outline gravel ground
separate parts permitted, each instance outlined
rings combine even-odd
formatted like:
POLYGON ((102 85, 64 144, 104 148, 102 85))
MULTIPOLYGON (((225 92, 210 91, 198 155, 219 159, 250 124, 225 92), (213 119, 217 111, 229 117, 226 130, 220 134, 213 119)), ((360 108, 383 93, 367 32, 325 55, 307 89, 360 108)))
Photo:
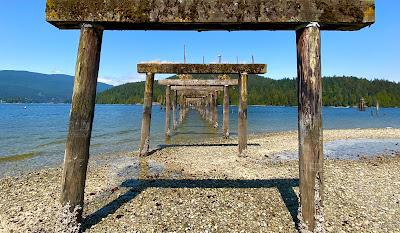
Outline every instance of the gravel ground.
MULTIPOLYGON (((132 153, 123 153, 100 156, 91 161, 88 173, 84 212, 86 217, 83 227, 89 232, 296 232, 295 223, 298 205, 298 161, 279 161, 274 158, 274 154, 286 151, 295 151, 297 147, 297 132, 286 132, 251 136, 249 149, 246 155, 241 157, 237 156, 236 140, 220 141, 221 146, 211 146, 203 145, 180 147, 168 147, 155 151, 151 156, 139 159, 132 153)), ((382 155, 371 159, 349 160, 326 160, 325 165, 325 224, 327 232, 400 232, 400 223, 398 219, 400 212, 400 154, 382 155)), ((58 201, 60 189, 61 168, 53 168, 32 173, 19 177, 8 177, 0 180, 0 232, 55 232, 63 216, 60 212, 58 201)), ((400 138, 400 129, 378 129, 376 130, 334 130, 324 131, 324 141, 343 139, 372 138, 400 138)))

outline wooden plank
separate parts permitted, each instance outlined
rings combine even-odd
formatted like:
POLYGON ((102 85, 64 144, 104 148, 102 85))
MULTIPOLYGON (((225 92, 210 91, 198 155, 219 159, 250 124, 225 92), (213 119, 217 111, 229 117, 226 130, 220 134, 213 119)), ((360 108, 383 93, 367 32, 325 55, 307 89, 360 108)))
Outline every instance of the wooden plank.
POLYGON ((171 109, 170 97, 171 93, 171 88, 172 87, 168 86, 166 88, 166 103, 165 120, 165 131, 166 137, 170 137, 171 134, 170 129, 170 121, 171 113, 170 115, 171 109))
POLYGON ((229 137, 229 86, 224 86, 224 91, 223 108, 223 135, 225 139, 228 139, 229 137))
POLYGON ((165 79, 163 80, 159 80, 158 83, 160 85, 180 86, 236 86, 238 85, 238 81, 237 79, 223 80, 216 80, 218 79, 212 80, 202 80, 192 79, 188 80, 170 79, 165 79))
POLYGON ((319 229, 323 223, 319 222, 320 216, 323 215, 322 210, 323 182, 323 151, 322 120, 322 89, 321 66, 321 61, 320 32, 319 28, 314 26, 305 28, 297 31, 297 57, 299 97, 299 130, 299 156, 300 184, 299 188, 300 192, 300 219, 303 226, 307 226, 309 231, 314 232, 315 228, 319 229))
POLYGON ((247 148, 247 105, 248 107, 247 98, 247 91, 248 75, 247 73, 243 73, 239 78, 239 96, 238 123, 239 153, 240 154, 242 154, 247 148))
POLYGON ((46 9, 46 20, 57 27, 63 29, 78 29, 82 23, 87 22, 95 23, 107 30, 195 30, 200 31, 209 30, 296 30, 299 26, 313 22, 319 22, 323 30, 357 30, 375 22, 375 0, 343 0, 339 1, 329 0, 293 0, 287 1, 265 0, 250 0, 246 1, 228 0, 217 1, 213 0, 200 0, 196 1, 190 0, 173 1, 155 0, 151 1, 143 0, 47 0, 46 9))
POLYGON ((145 156, 148 154, 150 145, 150 132, 151 114, 152 110, 153 94, 154 78, 154 74, 152 73, 148 73, 146 77, 145 91, 144 94, 143 115, 141 133, 141 138, 140 151, 139 155, 141 156, 145 156))
POLYGON ((137 65, 137 69, 138 73, 145 73, 152 72, 150 73, 169 74, 238 74, 242 72, 246 72, 250 74, 265 74, 267 70, 267 65, 263 64, 189 64, 167 63, 143 63, 137 65))
POLYGON ((222 91, 225 89, 221 86, 173 86, 172 85, 171 90, 182 91, 206 91, 210 92, 215 91, 222 91))
POLYGON ((82 217, 82 211, 84 200, 84 193, 86 176, 89 154, 90 141, 94 114, 97 82, 103 32, 102 30, 85 24, 81 30, 79 47, 75 75, 74 85, 70 115, 69 129, 65 149, 64 168, 62 178, 62 188, 61 201, 63 205, 69 204, 71 213, 77 205, 80 207, 77 217, 77 221, 81 223, 82 217))

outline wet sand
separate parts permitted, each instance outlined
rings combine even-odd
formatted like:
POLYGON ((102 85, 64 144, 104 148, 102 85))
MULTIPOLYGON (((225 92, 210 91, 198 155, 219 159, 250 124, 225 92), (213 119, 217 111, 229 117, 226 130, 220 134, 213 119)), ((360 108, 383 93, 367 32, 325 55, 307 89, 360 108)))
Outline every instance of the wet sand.
MULTIPOLYGON (((236 138, 195 145, 162 147, 146 158, 139 159, 136 152, 98 156, 90 162, 85 199, 84 214, 86 218, 83 226, 87 232, 296 232, 295 224, 298 205, 298 164, 294 158, 278 158, 283 154, 297 151, 297 132, 279 133, 249 136, 250 145, 245 157, 237 157, 236 138)), ((400 198, 400 151, 392 150, 373 157, 360 155, 354 160, 327 159, 325 163, 325 224, 327 232, 399 232, 400 198)), ((0 179, 0 232, 57 232, 61 217, 58 203, 61 175, 61 168, 54 168, 31 173, 23 176, 0 179)), ((338 140, 369 139, 400 139, 400 129, 364 129, 362 130, 334 130, 324 131, 324 141, 329 143, 338 140)))

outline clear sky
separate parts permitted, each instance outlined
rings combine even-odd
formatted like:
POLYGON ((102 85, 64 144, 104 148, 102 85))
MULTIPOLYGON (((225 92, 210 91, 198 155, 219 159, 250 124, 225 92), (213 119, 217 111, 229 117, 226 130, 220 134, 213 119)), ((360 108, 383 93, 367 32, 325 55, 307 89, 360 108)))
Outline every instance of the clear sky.
MULTIPOLYGON (((249 32, 212 32, 140 31, 106 31, 104 34, 100 68, 99 80, 115 85, 142 80, 144 78, 136 72, 136 64, 145 61, 164 61, 183 62, 183 45, 187 45, 187 55, 189 63, 201 63, 204 55, 206 62, 215 62, 219 54, 223 56, 223 61, 235 63, 238 55, 240 62, 250 63, 253 54, 256 62, 268 64, 268 72, 266 76, 276 79, 296 76, 296 65, 295 32, 271 32, 267 31, 249 32)), ((0 0, 0 70, 24 70, 45 73, 60 73, 73 75, 75 66, 79 36, 79 31, 67 30, 59 30, 45 21, 45 0, 0 0)), ((322 71, 324 76, 333 75, 351 75, 373 79, 377 78, 400 82, 400 16, 398 12, 400 1, 396 0, 376 0, 376 8, 377 14, 376 23, 372 26, 356 32, 322 32, 322 71)))

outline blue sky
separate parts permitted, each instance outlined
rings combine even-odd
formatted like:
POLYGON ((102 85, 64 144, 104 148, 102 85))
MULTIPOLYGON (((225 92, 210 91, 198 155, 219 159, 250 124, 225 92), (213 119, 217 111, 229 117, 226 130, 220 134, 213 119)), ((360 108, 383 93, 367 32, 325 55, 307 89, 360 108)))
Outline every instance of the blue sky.
MULTIPOLYGON (((183 45, 187 45, 187 55, 189 63, 201 63, 204 55, 206 62, 215 62, 220 53, 223 57, 223 61, 236 63, 236 56, 242 62, 250 62, 253 54, 257 63, 268 63, 268 72, 266 76, 276 79, 296 76, 296 65, 295 32, 270 32, 266 31, 258 32, 202 32, 118 31, 106 31, 104 34, 99 77, 100 80, 114 85, 143 80, 143 77, 136 72, 136 64, 145 61, 164 61, 183 62, 183 45)), ((67 30, 60 30, 45 22, 45 0, 1 0, 0 15, 0 70, 26 70, 36 72, 74 74, 79 36, 79 31, 67 30)), ((398 12, 400 1, 394 0, 376 0, 377 16, 377 22, 372 26, 356 32, 322 32, 322 71, 324 76, 331 75, 351 75, 373 79, 378 78, 400 82, 400 27, 398 23, 400 19, 398 12)))

